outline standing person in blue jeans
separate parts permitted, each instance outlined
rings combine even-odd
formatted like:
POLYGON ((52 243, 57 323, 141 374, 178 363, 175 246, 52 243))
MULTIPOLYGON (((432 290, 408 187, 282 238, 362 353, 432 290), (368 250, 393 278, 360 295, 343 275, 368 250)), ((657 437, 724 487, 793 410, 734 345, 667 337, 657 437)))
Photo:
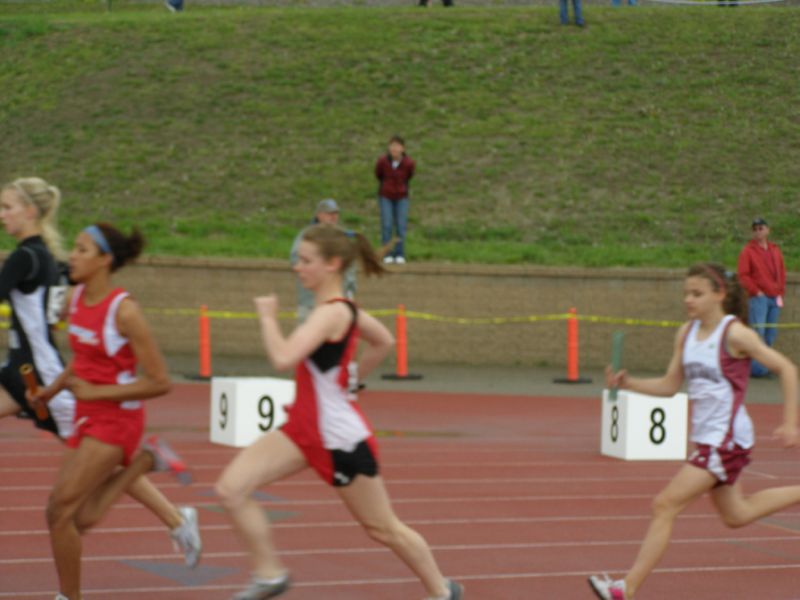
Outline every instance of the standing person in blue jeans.
MULTIPOLYGON (((776 324, 782 307, 786 276, 783 258, 780 248, 775 244, 768 241, 770 230, 766 221, 759 217, 752 221, 752 238, 741 251, 738 262, 738 278, 749 294, 749 323, 759 334, 767 346, 773 346, 777 333, 776 324)), ((754 360, 751 367, 751 376, 756 377, 766 377, 769 373, 768 369, 754 360)))
MULTIPOLYGON (((585 23, 582 11, 582 0, 572 0, 574 15, 575 13, 575 24, 579 27, 584 27, 585 23)), ((569 23, 568 4, 569 0, 559 0, 560 14, 560 21, 562 25, 568 25, 569 23)))
POLYGON ((389 141, 387 153, 378 158, 375 167, 375 176, 380 181, 378 194, 380 210, 382 243, 385 247, 390 241, 396 228, 398 241, 393 250, 389 251, 383 259, 384 263, 406 264, 405 243, 409 204, 409 183, 415 173, 415 162, 405 153, 405 143, 402 137, 395 135, 389 141))

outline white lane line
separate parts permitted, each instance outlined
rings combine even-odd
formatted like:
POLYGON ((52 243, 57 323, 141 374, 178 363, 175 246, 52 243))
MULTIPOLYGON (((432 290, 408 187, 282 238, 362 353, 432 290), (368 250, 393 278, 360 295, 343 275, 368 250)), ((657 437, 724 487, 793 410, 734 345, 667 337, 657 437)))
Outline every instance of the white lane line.
MULTIPOLYGON (((489 581, 584 577, 589 573, 621 571, 625 569, 623 565, 613 566, 604 565, 582 571, 542 572, 529 572, 500 574, 492 573, 461 575, 453 575, 454 579, 461 581, 489 581)), ((160 592, 187 593, 196 593, 200 591, 227 591, 240 589, 242 584, 229 584, 227 585, 200 585, 189 588, 180 586, 90 589, 83 590, 83 595, 90 596, 99 595, 116 597, 121 594, 151 594, 160 592)), ((653 573, 662 574, 714 573, 800 570, 800 564, 774 564, 772 565, 733 565, 694 567, 679 567, 654 569, 653 573)), ((356 579, 344 580, 308 581, 293 583, 296 588, 322 588, 331 587, 393 585, 419 582, 414 577, 401 578, 356 579)), ((12 598, 39 597, 52 592, 37 591, 39 592, 0 592, 0 598, 12 598)))
MULTIPOLYGON (((621 540, 550 542, 510 543, 442 545, 431 545, 431 549, 438 552, 457 551, 522 550, 587 547, 639 546, 642 540, 641 539, 621 540)), ((792 536, 768 536, 739 538, 723 537, 701 538, 678 538, 670 540, 670 544, 701 544, 730 543, 734 544, 787 541, 796 542, 800 535, 792 536)), ((382 547, 366 547, 362 548, 336 548, 281 550, 281 555, 293 556, 338 555, 384 553, 390 553, 389 549, 382 547)), ((105 562, 143 560, 165 560, 183 563, 183 558, 175 554, 148 554, 144 555, 120 555, 82 556, 82 562, 105 562)), ((0 559, 0 565, 17 565, 50 564, 54 560, 50 557, 30 558, 0 559)), ((251 556, 246 552, 233 551, 229 552, 203 552, 203 559, 243 558, 251 556)))
MULTIPOLYGON (((610 494, 590 495, 586 494, 543 496, 534 495, 516 496, 459 496, 437 497, 403 498, 392 498, 392 504, 402 504, 479 503, 537 502, 560 501, 608 501, 631 500, 652 499, 653 493, 647 494, 610 494)), ((267 504, 271 507, 280 505, 293 506, 338 506, 343 505, 339 497, 323 500, 319 499, 301 500, 280 499, 270 500, 267 504)), ((0 512, 5 512, 11 510, 21 511, 29 508, 24 506, 15 507, 0 507, 0 512)), ((216 500, 210 495, 205 502, 200 500, 199 504, 212 503, 216 500)), ((159 488, 164 489, 171 486, 159 484, 159 488)), ((30 510, 41 510, 41 507, 35 507, 30 510)), ((178 483, 173 487, 182 488, 178 483)), ((46 486, 47 491, 52 488, 46 486)), ((113 505, 117 508, 121 505, 113 505)))
MULTIPOLYGON (((537 523, 541 524, 552 523, 569 523, 641 521, 648 521, 652 518, 648 513, 631 515, 579 516, 523 517, 452 518, 420 519, 403 519, 404 524, 417 526, 486 525, 519 524, 537 523)), ((306 529, 329 528, 360 527, 358 523, 349 519, 339 521, 324 521, 299 523, 281 522, 271 523, 272 529, 306 529)), ((140 527, 120 527, 91 529, 92 535, 111 534, 144 533, 154 532, 165 533, 164 526, 142 526, 140 527)), ((47 529, 30 529, 26 530, 18 530, 0 531, 0 537, 48 535, 47 529)), ((716 520, 720 516, 715 512, 682 515, 679 520, 716 520)), ((231 531, 231 525, 221 525, 202 525, 202 531, 231 531)), ((800 513, 794 513, 795 516, 800 516, 800 513)))
MULTIPOLYGON (((438 486, 459 485, 527 484, 534 483, 572 483, 629 482, 634 483, 650 481, 655 481, 666 483, 666 477, 648 476, 644 477, 582 477, 577 479, 573 477, 515 477, 493 478, 462 478, 434 477, 426 479, 419 478, 409 479, 393 477, 385 481, 387 485, 434 485, 438 486)), ((53 485, 32 484, 30 485, 0 485, 0 492, 37 491, 50 491, 53 485)), ((304 480, 279 482, 283 487, 321 487, 320 480, 304 480)), ((158 488, 166 487, 181 488, 181 484, 173 482, 159 482, 158 488)), ((215 481, 195 481, 194 485, 199 487, 203 486, 212 487, 215 481)))

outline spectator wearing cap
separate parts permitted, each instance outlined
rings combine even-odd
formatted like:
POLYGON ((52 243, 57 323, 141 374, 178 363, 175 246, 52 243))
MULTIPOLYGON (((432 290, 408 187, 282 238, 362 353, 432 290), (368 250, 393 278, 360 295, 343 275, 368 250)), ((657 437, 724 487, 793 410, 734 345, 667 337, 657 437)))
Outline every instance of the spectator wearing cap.
POLYGON ((405 153, 405 143, 402 137, 395 135, 389 140, 387 153, 378 158, 375 167, 375 176, 380 181, 378 191, 381 225, 381 236, 384 247, 392 240, 395 228, 398 240, 396 245, 384 256, 384 262, 402 264, 406 263, 405 248, 405 241, 408 217, 409 203, 409 183, 415 173, 415 162, 405 153))
MULTIPOLYGON (((322 224, 338 225, 340 209, 336 200, 329 198, 320 201, 310 224, 299 232, 293 243, 290 254, 290 261, 292 268, 297 263, 299 245, 306 230, 313 225, 322 224)), ((314 307, 315 299, 314 294, 302 286, 297 279, 297 323, 302 323, 314 307)), ((345 274, 343 284, 346 296, 353 300, 356 290, 356 268, 355 263, 345 274)))
MULTIPOLYGON (((783 258, 780 248, 775 244, 768 241, 770 230, 766 221, 760 217, 752 220, 752 239, 743 247, 738 260, 738 278, 749 294, 749 323, 759 334, 767 345, 771 347, 775 341, 777 330, 774 326, 777 322, 783 303, 786 276, 783 258)), ((764 377, 770 372, 762 365, 753 359, 750 374, 754 377, 764 377)))

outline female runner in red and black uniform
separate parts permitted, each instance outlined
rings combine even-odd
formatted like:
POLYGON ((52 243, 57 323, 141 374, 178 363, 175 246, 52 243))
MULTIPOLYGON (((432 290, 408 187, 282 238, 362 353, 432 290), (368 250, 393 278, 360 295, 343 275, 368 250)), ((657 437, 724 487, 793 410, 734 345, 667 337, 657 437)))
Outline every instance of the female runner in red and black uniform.
POLYGON ((81 533, 100 519, 120 495, 143 474, 151 470, 170 470, 179 475, 185 473, 185 466, 162 441, 150 438, 142 451, 136 454, 143 434, 145 418, 142 400, 165 394, 171 387, 165 363, 139 307, 124 290, 113 286, 111 273, 138 257, 144 242, 137 230, 127 237, 107 223, 86 227, 78 236, 69 257, 70 277, 77 285, 69 300, 69 337, 74 359, 54 382, 42 389, 32 398, 33 402, 46 402, 64 389, 69 389, 77 399, 74 431, 66 441, 68 448, 48 504, 47 516, 52 548, 61 587, 57 600, 80 600, 81 533))
POLYGON ((342 275, 359 256, 368 275, 384 272, 368 241, 359 234, 349 234, 334 226, 320 225, 307 229, 299 248, 299 259, 294 268, 302 284, 315 292, 316 304, 310 316, 285 339, 277 322, 278 302, 274 295, 255 299, 266 351, 271 362, 278 370, 296 369, 296 398, 282 429, 268 433, 234 458, 217 483, 217 491, 239 535, 245 541, 254 562, 254 577, 250 587, 233 597, 237 600, 262 600, 280 595, 289 588, 289 573, 278 556, 271 539, 268 520, 252 495, 256 488, 288 476, 310 466, 337 491, 346 506, 373 539, 389 547, 419 577, 430 599, 457 600, 463 597, 463 587, 443 577, 425 540, 396 517, 378 469, 377 448, 372 430, 348 390, 354 388, 350 368, 359 336, 368 343, 359 360, 359 373, 362 377, 374 369, 390 351, 395 340, 382 324, 343 297, 342 275))

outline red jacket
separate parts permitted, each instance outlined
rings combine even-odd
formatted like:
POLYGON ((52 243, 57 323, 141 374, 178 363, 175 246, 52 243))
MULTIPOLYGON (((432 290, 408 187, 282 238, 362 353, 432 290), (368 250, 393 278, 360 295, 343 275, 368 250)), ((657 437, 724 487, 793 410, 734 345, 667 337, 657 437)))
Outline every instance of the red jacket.
POLYGON ((785 290, 785 269, 781 250, 777 245, 768 242, 767 249, 763 249, 755 240, 751 240, 743 249, 738 259, 738 277, 750 296, 756 296, 760 290, 768 297, 783 295, 785 290))
POLYGON ((415 168, 415 161, 408 156, 404 154, 397 168, 393 168, 391 156, 387 153, 378 159, 375 166, 375 176, 380 181, 379 192, 379 196, 392 200, 398 200, 409 197, 408 183, 414 174, 415 168))

